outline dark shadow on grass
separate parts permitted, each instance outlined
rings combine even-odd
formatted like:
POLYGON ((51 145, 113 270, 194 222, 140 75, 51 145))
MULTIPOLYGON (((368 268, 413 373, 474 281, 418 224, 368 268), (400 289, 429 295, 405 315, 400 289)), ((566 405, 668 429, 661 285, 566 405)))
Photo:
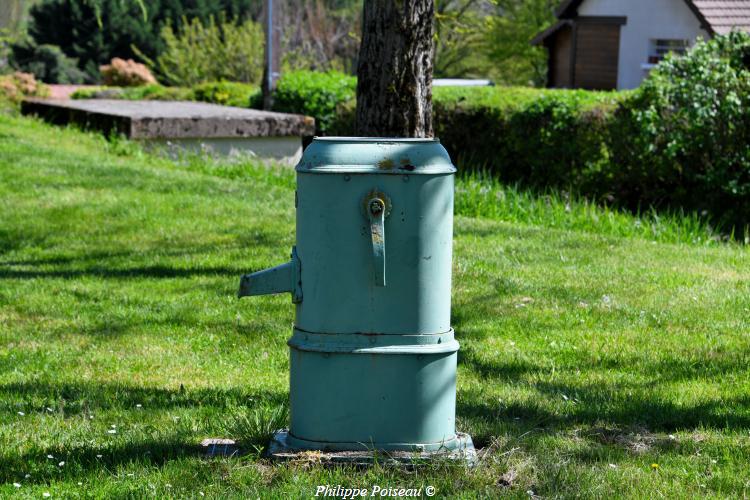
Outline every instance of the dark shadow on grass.
MULTIPOLYGON (((534 389, 550 396, 565 394, 571 396, 576 394, 585 395, 598 400, 609 401, 613 394, 626 393, 630 391, 646 391, 658 389, 663 383, 667 385, 694 380, 721 380, 725 377, 735 375, 750 377, 750 369, 747 364, 747 353, 739 352, 731 357, 707 360, 703 362, 697 362, 693 359, 665 358, 656 360, 642 359, 632 355, 620 357, 597 357, 592 353, 580 352, 576 357, 562 363, 557 361, 556 370, 561 374, 579 371, 588 373, 597 372, 614 372, 627 373, 636 367, 639 371, 650 375, 637 383, 633 381, 591 384, 571 385, 537 382, 533 385, 534 389)), ((512 381, 518 377, 530 373, 548 373, 549 369, 525 359, 520 359, 503 354, 496 357, 482 355, 471 345, 463 345, 459 353, 459 364, 481 375, 484 379, 501 383, 512 381)))
POLYGON ((466 223, 459 220, 454 226, 454 238, 497 238, 503 240, 508 240, 512 237, 516 238, 520 237, 533 238, 545 231, 544 229, 533 226, 522 226, 512 225, 505 221, 499 220, 483 219, 487 223, 478 228, 479 224, 470 222, 466 223))
MULTIPOLYGON (((199 407, 208 406, 219 409, 245 405, 261 401, 276 404, 283 404, 287 398, 286 393, 247 390, 238 388, 227 389, 213 388, 190 389, 189 385, 174 389, 154 387, 136 387, 128 385, 86 382, 66 383, 44 382, 21 382, 0 385, 0 401, 34 401, 40 413, 44 413, 47 406, 56 407, 60 401, 65 401, 65 413, 76 414, 89 411, 116 409, 136 409, 136 405, 141 404, 143 409, 161 409, 199 407)), ((16 413, 14 403, 0 404, 0 408, 16 413)), ((27 409, 32 412, 32 408, 27 409)))
POLYGON ((235 267, 212 267, 190 268, 179 268, 160 265, 119 269, 115 269, 103 267, 94 267, 78 270, 67 270, 33 271, 0 269, 0 279, 24 279, 53 278, 70 279, 85 277, 97 277, 119 279, 148 278, 187 278, 195 276, 238 276, 253 271, 245 268, 235 267))
POLYGON ((488 381, 500 379, 503 380, 512 380, 530 372, 541 371, 540 367, 534 365, 526 360, 517 358, 509 359, 508 362, 500 364, 488 361, 478 354, 478 353, 473 347, 463 344, 458 353, 458 363, 463 366, 478 374, 484 379, 488 381))
MULTIPOLYGON (((99 250, 73 254, 59 255, 45 255, 34 258, 18 258, 11 260, 0 260, 0 265, 13 266, 40 266, 94 263, 113 260, 131 259, 146 260, 150 258, 181 257, 212 253, 218 250, 225 251, 243 248, 239 241, 232 244, 214 245, 198 245, 174 248, 169 246, 169 242, 164 242, 163 246, 155 246, 147 250, 135 251, 128 249, 99 250)), ((265 245, 261 241, 259 245, 265 245)))
POLYGON ((26 279, 49 278, 73 279, 83 277, 97 277, 119 279, 150 278, 187 278, 195 276, 238 276, 255 271, 241 265, 242 259, 238 259, 238 266, 215 266, 187 267, 165 264, 142 265, 141 263, 168 258, 190 257, 196 255, 214 255, 218 252, 240 252, 244 248, 281 248, 283 235, 255 229, 251 229, 247 234, 238 234, 231 243, 219 245, 196 245, 184 247, 158 247, 143 251, 132 251, 127 249, 94 251, 73 255, 48 255, 36 258, 18 258, 11 260, 0 260, 0 279, 26 279), (10 267, 24 267, 27 269, 10 269, 10 267))
MULTIPOLYGON (((179 312, 163 319, 150 319, 146 320, 130 319, 124 320, 116 318, 104 320, 69 332, 104 338, 110 338, 139 331, 152 331, 159 326, 172 328, 176 327, 198 329, 202 331, 227 332, 240 335, 249 339, 263 335, 266 339, 272 334, 268 332, 281 332, 285 335, 291 332, 289 311, 279 311, 279 317, 288 319, 286 324, 282 321, 276 323, 271 320, 265 320, 250 318, 239 323, 236 319, 220 320, 208 320, 184 313, 179 312)), ((224 352, 229 356, 236 352, 236 347, 232 344, 236 341, 223 339, 213 343, 212 349, 217 349, 224 352)), ((224 295, 233 297, 237 289, 233 289, 224 295)))
POLYGON ((638 396, 629 398, 612 405, 597 405, 582 399, 564 413, 553 413, 539 405, 514 403, 494 408, 488 403, 463 400, 457 404, 458 415, 469 421, 479 419, 486 423, 521 420, 534 426, 553 430, 570 429, 582 425, 609 425, 620 428, 625 427, 640 426, 652 431, 673 432, 701 427, 716 429, 750 429, 750 397, 741 397, 721 401, 713 400, 694 405, 679 405, 669 401, 654 400, 646 396, 638 396), (726 410, 731 406, 735 410, 726 410))
MULTIPOLYGON (((117 248, 84 252, 71 255, 44 255, 34 258, 19 257, 7 260, 0 258, 0 266, 22 266, 26 267, 45 266, 58 266, 62 269, 38 271, 43 272, 60 273, 69 272, 74 273, 89 269, 98 273, 107 268, 106 262, 116 261, 108 267, 122 267, 123 261, 140 262, 171 257, 185 257, 197 255, 205 255, 260 248, 279 249, 288 234, 279 228, 273 231, 250 227, 236 232, 228 230, 220 234, 232 234, 233 240, 219 244, 204 244, 175 246, 173 242, 154 243, 150 248, 135 251, 128 248, 117 248)), ((0 228, 0 255, 20 247, 24 243, 16 233, 12 234, 0 228)), ((23 270, 18 273, 36 272, 23 270)), ((146 266, 145 269, 159 266, 146 266)), ((61 249, 62 254, 66 249, 61 249)))

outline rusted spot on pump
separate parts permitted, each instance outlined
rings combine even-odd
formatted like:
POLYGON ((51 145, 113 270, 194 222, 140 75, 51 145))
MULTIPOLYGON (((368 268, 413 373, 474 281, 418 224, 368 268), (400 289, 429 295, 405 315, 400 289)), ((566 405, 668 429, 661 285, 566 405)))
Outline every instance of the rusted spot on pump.
POLYGON ((384 158, 386 159, 381 160, 377 165, 379 169, 384 170, 392 170, 395 166, 395 164, 392 159, 388 158, 384 158))
POLYGON ((411 163, 409 158, 405 157, 400 160, 400 165, 399 169, 402 170, 411 171, 409 172, 414 171, 416 167, 412 164, 411 163))

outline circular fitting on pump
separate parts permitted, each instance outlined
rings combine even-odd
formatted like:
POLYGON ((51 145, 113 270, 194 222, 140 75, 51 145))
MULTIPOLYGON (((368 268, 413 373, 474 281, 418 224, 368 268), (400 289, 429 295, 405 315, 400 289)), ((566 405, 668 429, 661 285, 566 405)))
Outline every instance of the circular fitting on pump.
POLYGON ((377 215, 381 213, 384 209, 385 208, 385 204, 382 199, 377 198, 370 200, 370 204, 369 207, 370 211, 373 215, 377 215))
POLYGON ((375 189, 368 193, 362 200, 362 208, 364 216, 369 218, 370 215, 377 216, 382 212, 384 212, 384 217, 388 217, 390 215, 392 208, 392 204, 389 196, 382 192, 375 189))

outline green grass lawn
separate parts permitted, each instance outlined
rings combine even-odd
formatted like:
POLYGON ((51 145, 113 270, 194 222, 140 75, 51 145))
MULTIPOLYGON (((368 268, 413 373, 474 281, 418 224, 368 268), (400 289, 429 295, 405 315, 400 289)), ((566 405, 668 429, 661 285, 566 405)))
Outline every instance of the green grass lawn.
POLYGON ((293 310, 288 296, 235 299, 240 274, 284 262, 294 241, 293 174, 276 168, 212 163, 193 158, 177 163, 143 154, 131 144, 0 115, 0 496, 57 497, 311 497, 317 485, 435 487, 439 496, 646 497, 747 496, 750 492, 750 259, 746 247, 719 242, 695 219, 632 216, 554 197, 537 197, 472 178, 459 182, 455 231, 453 321, 460 342, 457 422, 482 449, 480 465, 472 469, 441 464, 415 469, 323 467, 310 460, 279 464, 259 457, 269 430, 282 423, 288 388, 288 350, 293 310), (251 453, 236 459, 204 459, 197 445, 205 437, 238 437, 251 453))

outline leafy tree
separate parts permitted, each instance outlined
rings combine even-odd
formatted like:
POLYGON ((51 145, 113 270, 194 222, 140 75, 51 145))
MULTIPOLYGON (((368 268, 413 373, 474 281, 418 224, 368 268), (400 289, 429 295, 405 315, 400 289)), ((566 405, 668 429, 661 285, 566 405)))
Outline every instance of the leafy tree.
POLYGON ((26 27, 26 20, 29 8, 35 0, 0 0, 0 74, 7 73, 13 69, 9 64, 9 59, 11 55, 11 45, 21 40, 26 27))
POLYGON ((480 77, 491 78, 502 84, 542 86, 545 82, 547 65, 546 51, 542 48, 530 46, 530 41, 534 35, 554 21, 554 8, 559 4, 559 0, 436 0, 436 42, 435 77, 480 77))
POLYGON ((3 0, 0 4, 0 30, 5 30, 12 34, 16 33, 22 25, 28 5, 22 0, 3 0))
POLYGON ((435 43, 435 58, 434 77, 439 78, 460 78, 487 77, 491 72, 491 62, 487 60, 486 56, 481 50, 485 20, 488 12, 493 6, 490 0, 435 0, 435 28, 436 32, 435 43))
POLYGON ((545 83, 547 72, 547 54, 544 48, 530 46, 530 40, 537 33, 555 21, 554 11, 560 0, 494 0, 494 13, 485 19, 485 35, 482 48, 488 60, 492 62, 491 72, 498 81, 508 84, 541 86, 545 83))

